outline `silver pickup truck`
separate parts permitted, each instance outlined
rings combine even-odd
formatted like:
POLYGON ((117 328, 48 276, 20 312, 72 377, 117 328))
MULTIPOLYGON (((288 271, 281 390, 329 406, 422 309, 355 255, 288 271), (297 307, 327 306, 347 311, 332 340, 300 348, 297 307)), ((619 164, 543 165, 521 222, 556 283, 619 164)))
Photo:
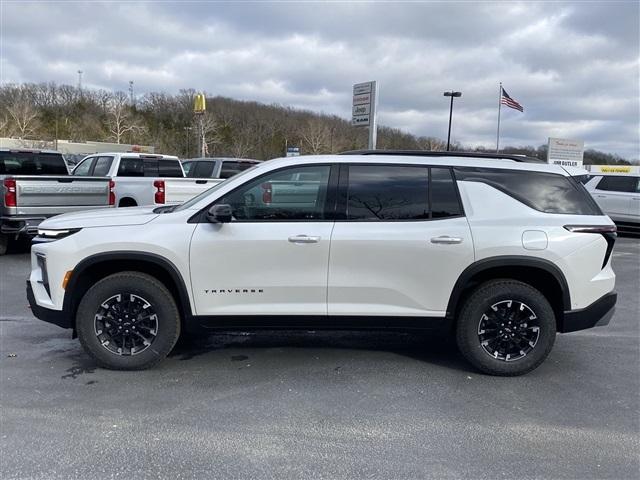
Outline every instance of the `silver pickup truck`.
POLYGON ((5 254, 10 239, 23 235, 35 235, 40 222, 49 217, 59 214, 81 210, 113 207, 115 200, 113 192, 113 181, 105 178, 85 177, 81 178, 70 176, 63 156, 57 151, 38 150, 8 149, 0 149, 0 219, 0 255, 5 254))

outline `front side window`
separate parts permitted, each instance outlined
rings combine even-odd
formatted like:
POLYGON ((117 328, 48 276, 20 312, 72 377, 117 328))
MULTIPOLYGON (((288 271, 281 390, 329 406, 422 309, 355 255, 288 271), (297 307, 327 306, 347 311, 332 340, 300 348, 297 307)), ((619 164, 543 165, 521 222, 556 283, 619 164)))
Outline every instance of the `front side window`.
POLYGON ((189 171, 190 173, 191 169, 195 162, 183 162, 182 165, 185 175, 185 176, 189 176, 189 171))
POLYGON ((95 157, 91 157, 84 160, 79 164, 76 167, 73 171, 74 176, 89 176, 96 158, 95 157))
POLYGON ((267 174, 253 180, 224 196, 217 204, 231 204, 234 219, 241 221, 316 221, 325 220, 325 206, 330 170, 330 166, 322 165, 287 168, 267 174))
POLYGON ((111 166, 113 159, 113 157, 106 156, 102 156, 97 158, 93 171, 92 176, 107 176, 111 166))
POLYGON ((603 176, 596 188, 599 190, 619 192, 630 192, 635 193, 637 190, 638 182, 638 178, 630 176, 629 177, 617 176, 603 176))
POLYGON ((349 170, 346 216, 348 220, 367 221, 420 220, 429 218, 428 173, 428 167, 416 166, 365 165, 350 165, 349 170))

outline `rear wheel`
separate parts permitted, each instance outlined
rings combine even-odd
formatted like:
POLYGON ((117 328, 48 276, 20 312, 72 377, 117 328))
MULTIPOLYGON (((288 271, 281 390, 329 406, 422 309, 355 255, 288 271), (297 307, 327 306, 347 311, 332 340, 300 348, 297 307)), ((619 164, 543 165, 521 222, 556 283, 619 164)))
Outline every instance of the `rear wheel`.
POLYGON ((120 370, 135 370, 149 368, 167 356, 176 343, 180 334, 180 319, 177 307, 171 294, 161 282, 149 275, 137 272, 122 272, 102 279, 89 289, 80 302, 76 318, 76 327, 80 341, 87 352, 103 367, 120 370))
POLYGON ((556 334, 556 322, 554 312, 546 298, 538 290, 527 284, 513 280, 494 280, 479 286, 467 299, 461 308, 456 327, 456 338, 459 349, 468 361, 481 371, 492 375, 513 376, 525 374, 538 367, 548 355, 554 343, 556 334))

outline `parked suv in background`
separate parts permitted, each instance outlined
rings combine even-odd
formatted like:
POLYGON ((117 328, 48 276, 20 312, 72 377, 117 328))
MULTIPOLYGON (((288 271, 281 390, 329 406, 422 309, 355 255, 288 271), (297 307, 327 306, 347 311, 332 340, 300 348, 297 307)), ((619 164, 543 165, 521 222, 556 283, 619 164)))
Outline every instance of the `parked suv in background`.
POLYGON ((586 182, 585 186, 595 199, 603 211, 610 216, 620 229, 635 233, 640 233, 640 175, 636 174, 613 175, 609 174, 595 174, 586 182))
POLYGON ((180 206, 114 211, 96 220, 90 213, 65 215, 45 222, 32 250, 32 269, 26 290, 35 316, 75 331, 87 352, 102 366, 115 369, 140 369, 154 365, 170 352, 182 332, 204 328, 320 328, 335 329, 390 328, 446 329, 454 333, 461 352, 478 370, 495 375, 520 375, 537 367, 548 356, 558 332, 569 332, 609 323, 616 301, 611 256, 616 228, 579 183, 561 167, 510 160, 471 157, 441 152, 407 155, 308 156, 273 160, 234 176, 180 206))

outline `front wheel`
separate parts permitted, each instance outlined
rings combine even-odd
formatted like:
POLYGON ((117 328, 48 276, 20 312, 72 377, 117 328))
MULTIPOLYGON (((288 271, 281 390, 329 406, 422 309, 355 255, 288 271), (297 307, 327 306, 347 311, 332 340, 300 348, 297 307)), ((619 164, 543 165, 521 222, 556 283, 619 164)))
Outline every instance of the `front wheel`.
POLYGON ((556 334, 556 322, 554 312, 546 298, 536 289, 525 283, 513 280, 494 280, 483 284, 471 293, 461 308, 456 327, 456 339, 460 351, 471 364, 484 373, 503 376, 515 376, 527 373, 538 367, 547 357, 553 346, 556 334))
POLYGON ((180 316, 173 297, 164 285, 152 276, 138 272, 124 272, 111 275, 99 281, 86 292, 79 305, 76 317, 76 327, 79 339, 85 350, 103 367, 118 370, 137 370, 151 367, 166 357, 176 343, 180 334, 180 316))

